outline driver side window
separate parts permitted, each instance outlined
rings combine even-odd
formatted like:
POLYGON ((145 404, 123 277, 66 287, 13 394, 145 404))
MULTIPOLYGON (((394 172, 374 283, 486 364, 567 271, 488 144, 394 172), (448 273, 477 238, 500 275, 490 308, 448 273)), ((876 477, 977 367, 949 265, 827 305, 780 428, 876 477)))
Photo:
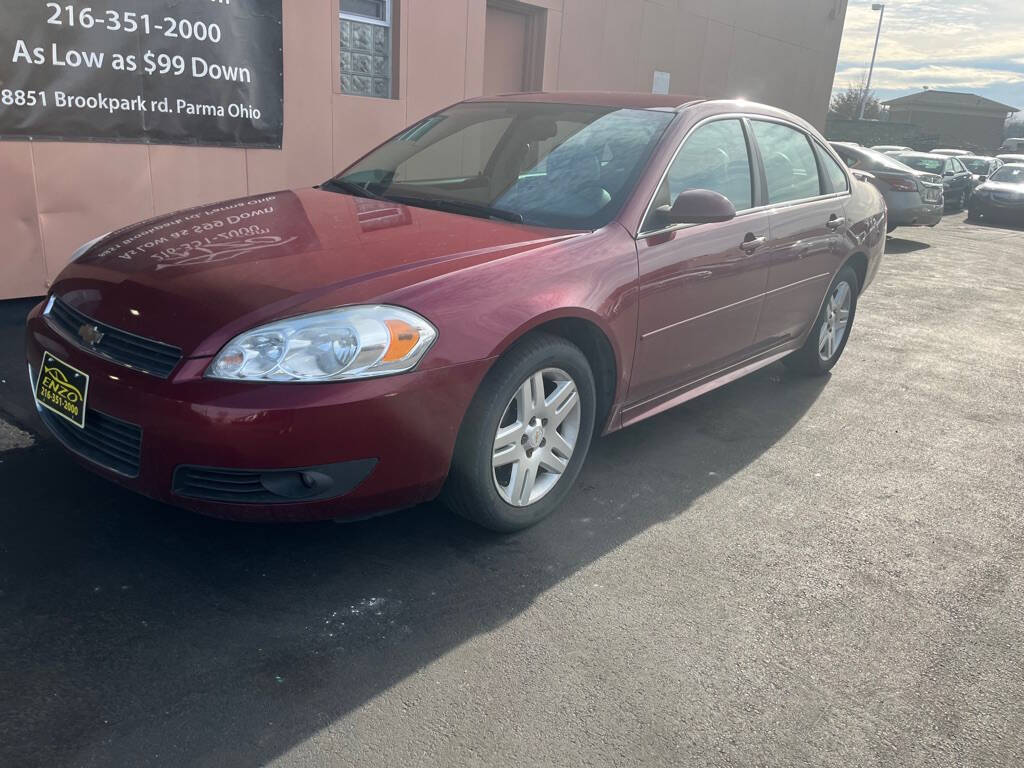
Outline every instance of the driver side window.
POLYGON ((706 124, 696 129, 686 140, 673 162, 655 199, 644 228, 651 229, 659 225, 650 218, 658 206, 673 204, 681 192, 696 189, 706 189, 720 193, 730 200, 738 212, 752 208, 753 184, 750 156, 742 123, 736 119, 725 119, 706 124))

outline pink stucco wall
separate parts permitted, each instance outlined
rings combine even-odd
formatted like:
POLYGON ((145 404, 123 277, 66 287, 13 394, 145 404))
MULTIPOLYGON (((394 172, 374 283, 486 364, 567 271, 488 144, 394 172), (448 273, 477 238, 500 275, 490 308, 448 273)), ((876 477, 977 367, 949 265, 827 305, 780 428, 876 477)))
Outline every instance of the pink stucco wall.
MULTIPOLYGON (((340 94, 338 0, 284 0, 285 112, 284 147, 279 151, 13 141, 0 142, 0 230, 6 235, 0 254, 0 299, 43 294, 75 248, 90 238, 131 222, 192 205, 252 193, 318 183, 415 119, 451 103, 483 92, 486 0, 398 0, 398 99, 384 100, 340 94)), ((543 39, 543 83, 545 90, 650 90, 655 69, 671 73, 672 92, 712 96, 742 96, 790 109, 819 124, 824 122, 848 0, 528 0, 546 12, 543 39)))

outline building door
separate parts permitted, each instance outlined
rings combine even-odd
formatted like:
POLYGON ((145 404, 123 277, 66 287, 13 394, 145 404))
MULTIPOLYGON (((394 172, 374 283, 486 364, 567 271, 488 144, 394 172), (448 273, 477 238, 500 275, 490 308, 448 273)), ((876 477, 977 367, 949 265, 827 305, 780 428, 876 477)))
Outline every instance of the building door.
POLYGON ((541 15, 517 4, 502 2, 489 2, 487 8, 486 17, 483 95, 491 95, 538 89, 540 69, 535 53, 543 47, 537 45, 538 34, 542 33, 543 26, 541 15))

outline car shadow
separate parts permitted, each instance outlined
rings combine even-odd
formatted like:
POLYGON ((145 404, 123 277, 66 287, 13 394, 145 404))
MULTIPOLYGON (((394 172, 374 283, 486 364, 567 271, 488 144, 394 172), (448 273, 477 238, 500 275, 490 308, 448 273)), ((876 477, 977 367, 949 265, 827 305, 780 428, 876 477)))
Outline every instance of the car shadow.
POLYGON ((1001 230, 1011 232, 1019 232, 1024 231, 1024 222, 1017 224, 1005 221, 985 219, 977 219, 973 220, 964 220, 967 225, 990 229, 1001 230))
POLYGON ((71 764, 258 765, 272 759, 471 638, 501 626, 528 608, 541 594, 660 522, 691 516, 694 501, 746 468, 788 432, 817 400, 828 380, 796 377, 777 364, 707 396, 596 442, 576 490, 559 513, 531 530, 512 536, 496 536, 452 516, 435 503, 362 523, 255 526, 202 518, 140 498, 83 470, 50 442, 0 456, 3 513, 0 517, 0 724, 0 764, 21 766, 71 764))
POLYGON ((930 244, 922 242, 905 239, 901 237, 891 235, 887 237, 885 254, 905 254, 927 249, 931 247, 930 244))

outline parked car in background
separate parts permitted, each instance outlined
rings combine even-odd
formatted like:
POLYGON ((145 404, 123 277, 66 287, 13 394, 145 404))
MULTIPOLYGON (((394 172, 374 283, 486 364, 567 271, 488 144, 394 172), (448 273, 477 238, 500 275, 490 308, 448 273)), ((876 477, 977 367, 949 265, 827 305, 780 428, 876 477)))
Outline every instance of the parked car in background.
POLYGON ((1000 154, 995 157, 1005 164, 1015 164, 1024 163, 1024 154, 1000 154))
POLYGON ((943 149, 933 149, 930 154, 958 157, 972 155, 973 153, 967 150, 955 149, 943 149))
POLYGON ((849 168, 870 173, 869 181, 882 193, 888 208, 888 233, 900 226, 928 226, 933 227, 941 221, 944 211, 944 189, 942 176, 911 168, 893 157, 867 148, 854 147, 833 142, 832 147, 849 168))
POLYGON ((994 221, 1002 221, 1019 225, 1024 224, 1024 164, 1007 164, 998 169, 987 181, 979 186, 972 197, 968 214, 968 220, 984 219, 994 221))
POLYGON ((880 145, 878 146, 871 147, 872 150, 886 154, 913 151, 911 147, 892 145, 880 145))
POLYGON ((634 424, 777 361, 814 376, 833 369, 850 337, 859 295, 876 275, 885 247, 886 208, 877 189, 853 177, 811 124, 782 110, 743 101, 710 101, 646 94, 533 94, 466 101, 424 118, 317 188, 279 192, 194 209, 119 230, 82 247, 28 318, 26 351, 38 409, 47 428, 87 467, 138 492, 197 511, 244 520, 355 519, 441 497, 456 512, 497 531, 521 530, 553 512, 571 490, 594 436, 634 424), (226 219, 247 221, 232 235, 226 219))
POLYGON ((1011 153, 1020 153, 1024 152, 1024 138, 1009 138, 1004 141, 1000 147, 1000 152, 1011 153))
POLYGON ((958 158, 928 153, 911 152, 894 155, 897 160, 917 170, 943 177, 945 207, 961 211, 966 207, 973 188, 973 176, 963 165, 958 158))
POLYGON ((984 156, 964 156, 957 159, 970 171, 973 177, 975 187, 984 182, 1004 164, 1002 161, 994 157, 984 156))

